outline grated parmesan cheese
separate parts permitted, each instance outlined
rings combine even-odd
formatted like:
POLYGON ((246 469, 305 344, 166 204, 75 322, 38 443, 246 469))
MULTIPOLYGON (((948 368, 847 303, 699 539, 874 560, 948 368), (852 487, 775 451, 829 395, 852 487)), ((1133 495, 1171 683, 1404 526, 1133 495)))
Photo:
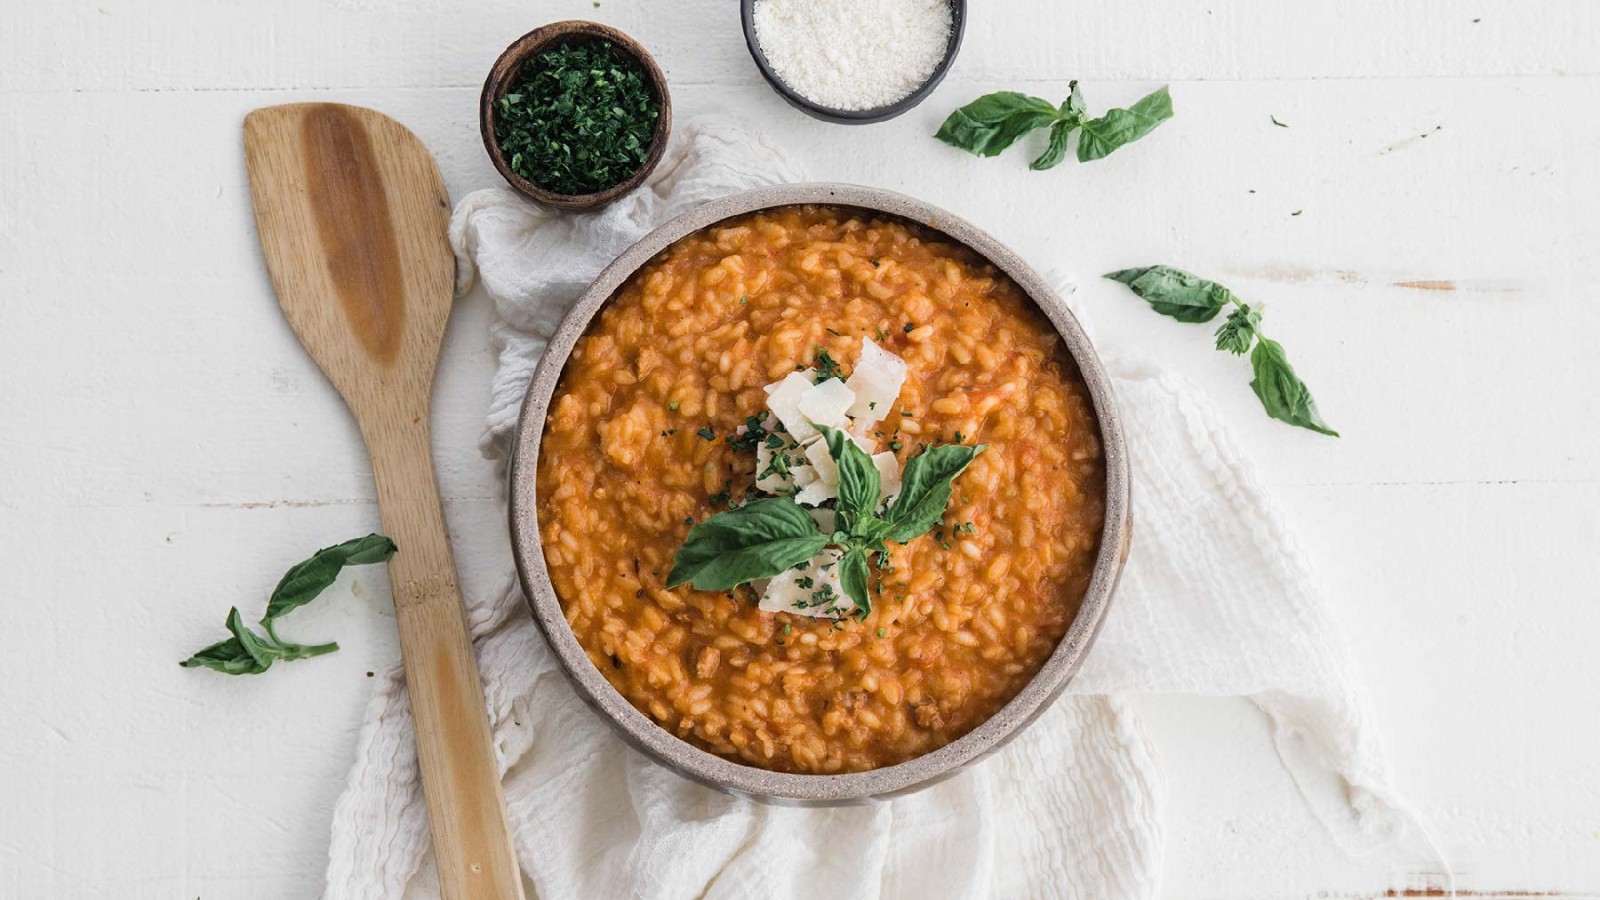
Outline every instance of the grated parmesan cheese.
POLYGON ((887 106, 906 97, 926 83, 946 54, 952 26, 950 0, 756 0, 752 15, 758 42, 775 75, 793 90, 817 104, 839 110, 866 110, 887 106))

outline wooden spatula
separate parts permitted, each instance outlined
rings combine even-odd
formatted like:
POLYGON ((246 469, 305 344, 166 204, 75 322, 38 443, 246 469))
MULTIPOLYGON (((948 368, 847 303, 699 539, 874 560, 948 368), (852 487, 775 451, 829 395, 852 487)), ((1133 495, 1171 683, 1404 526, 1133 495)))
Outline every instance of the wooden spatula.
POLYGON ((510 841, 480 679, 466 625, 433 467, 429 425, 430 395, 441 339, 453 299, 454 259, 446 237, 449 200, 432 155, 408 129, 374 110, 314 102, 267 107, 248 114, 244 126, 247 165, 261 245, 281 306, 295 333, 347 402, 363 434, 373 466, 383 528, 399 547, 389 566, 423 782, 443 896, 450 898, 522 898, 521 880, 510 841))

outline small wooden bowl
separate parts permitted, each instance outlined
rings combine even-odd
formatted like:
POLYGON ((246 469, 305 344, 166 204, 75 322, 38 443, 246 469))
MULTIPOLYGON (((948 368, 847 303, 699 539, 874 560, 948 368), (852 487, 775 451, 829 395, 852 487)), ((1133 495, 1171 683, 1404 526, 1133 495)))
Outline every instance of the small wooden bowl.
POLYGON ((485 149, 496 168, 511 186, 524 196, 541 204, 565 210, 590 210, 609 204, 640 185, 660 161, 665 150, 671 126, 671 106, 665 76, 651 55, 637 42, 622 32, 603 24, 580 20, 566 20, 545 25, 526 34, 511 44, 497 59, 486 78, 480 98, 480 129, 485 149), (554 193, 538 186, 514 172, 496 140, 497 102, 515 82, 525 62, 537 54, 563 43, 604 39, 639 62, 661 107, 645 160, 638 170, 625 181, 598 192, 576 195, 554 193))

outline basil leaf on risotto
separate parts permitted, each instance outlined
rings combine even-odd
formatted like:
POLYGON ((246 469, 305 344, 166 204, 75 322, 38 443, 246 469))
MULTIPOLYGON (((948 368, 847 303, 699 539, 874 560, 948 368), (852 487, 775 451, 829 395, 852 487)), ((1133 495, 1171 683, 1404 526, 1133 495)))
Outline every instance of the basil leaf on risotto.
POLYGON ((769 578, 809 560, 826 546, 828 538, 820 532, 814 519, 799 505, 786 497, 760 500, 714 515, 693 527, 676 555, 667 582, 668 589, 690 582, 698 590, 723 591, 756 579, 769 578))
POLYGON ((886 538, 904 543, 927 532, 942 518, 952 492, 952 482, 987 446, 980 444, 975 446, 961 445, 945 445, 929 446, 905 464, 901 489, 884 516, 891 526, 886 538))

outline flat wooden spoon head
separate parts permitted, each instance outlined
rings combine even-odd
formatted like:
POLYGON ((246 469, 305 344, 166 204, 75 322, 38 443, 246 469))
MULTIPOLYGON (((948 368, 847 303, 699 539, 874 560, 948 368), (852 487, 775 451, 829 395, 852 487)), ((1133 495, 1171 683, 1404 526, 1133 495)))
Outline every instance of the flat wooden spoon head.
POLYGON ((294 331, 360 418, 385 395, 400 390, 427 397, 453 295, 455 263, 447 238, 449 199, 433 157, 415 136, 401 124, 373 110, 340 104, 312 103, 267 107, 248 114, 244 125, 247 162, 260 238, 279 301, 294 331))
POLYGON ((431 383, 453 296, 454 260, 447 240, 448 198, 433 157, 404 126, 372 110, 334 104, 294 104, 256 110, 244 122, 246 157, 260 239, 280 304, 296 334, 345 399, 360 425, 372 462, 384 530, 400 548, 388 564, 442 894, 447 898, 521 898, 523 889, 508 831, 482 686, 466 624, 432 464, 428 417, 431 383))

